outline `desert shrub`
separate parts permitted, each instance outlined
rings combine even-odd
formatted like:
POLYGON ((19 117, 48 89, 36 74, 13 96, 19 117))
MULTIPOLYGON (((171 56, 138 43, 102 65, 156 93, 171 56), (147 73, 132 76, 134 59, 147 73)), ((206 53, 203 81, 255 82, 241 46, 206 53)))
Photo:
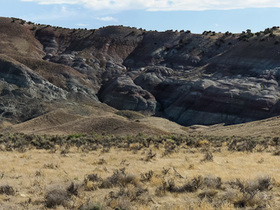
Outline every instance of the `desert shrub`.
POLYGON ((121 197, 119 198, 115 198, 111 199, 107 202, 107 206, 108 206, 113 209, 118 210, 129 210, 133 209, 132 207, 133 205, 129 199, 130 198, 121 197))
POLYGON ((103 179, 96 174, 90 174, 86 176, 84 180, 84 186, 85 190, 90 191, 96 190, 101 184, 103 180, 103 179))
POLYGON ((222 189, 222 181, 220 177, 206 176, 205 178, 204 176, 203 182, 203 186, 206 188, 218 189, 222 189))
POLYGON ((60 167, 56 164, 51 163, 47 163, 43 165, 44 168, 51 169, 56 169, 60 167))
POLYGON ((100 158, 97 163, 98 165, 102 165, 107 163, 106 162, 104 158, 100 158))
POLYGON ((77 185, 72 182, 68 188, 67 189, 68 194, 78 196, 78 185, 77 185))
POLYGON ((267 28, 264 30, 264 34, 274 33, 273 32, 273 30, 269 28, 267 28))
POLYGON ((163 157, 173 153, 174 151, 175 153, 176 145, 174 142, 170 141, 166 141, 164 147, 165 150, 164 151, 162 155, 163 157))
POLYGON ((271 177, 267 176, 263 176, 265 177, 261 177, 254 180, 240 181, 242 180, 238 179, 230 184, 234 189, 236 185, 242 194, 239 198, 234 201, 234 206, 238 208, 248 207, 252 207, 265 208, 268 202, 271 198, 272 197, 267 194, 267 192, 271 190, 274 184, 274 180, 271 177))
POLYGON ((234 202, 234 207, 236 208, 240 208, 253 207, 256 209, 266 209, 267 205, 268 199, 272 199, 269 197, 264 193, 260 192, 255 192, 257 193, 252 196, 248 194, 243 194, 243 196, 238 199, 238 200, 234 202))
POLYGON ((191 170, 195 168, 194 164, 190 164, 188 168, 189 169, 191 170))
POLYGON ((225 36, 231 36, 233 34, 231 32, 227 31, 226 33, 225 31, 225 36))
POLYGON ((56 206, 61 205, 66 206, 72 195, 78 196, 78 187, 73 183, 71 183, 69 187, 66 188, 61 186, 54 186, 53 189, 52 189, 46 193, 45 200, 45 204, 47 208, 53 208, 56 206))
POLYGON ((47 139, 43 139, 38 136, 37 138, 32 140, 31 143, 31 145, 35 146, 38 149, 47 149, 45 150, 53 149, 55 146, 55 144, 47 139))
POLYGON ((255 35, 252 33, 247 33, 243 32, 239 37, 238 39, 242 41, 247 41, 252 37, 255 35))
POLYGON ((171 168, 165 169, 164 166, 161 172, 163 176, 166 176, 169 172, 171 168))
POLYGON ((261 34, 261 32, 256 32, 255 34, 258 38, 261 34))
POLYGON ((162 185, 156 188, 155 191, 155 195, 159 197, 161 197, 165 195, 167 190, 166 189, 166 183, 167 182, 163 181, 162 185))
POLYGON ((253 149, 256 147, 257 143, 256 141, 252 140, 245 140, 244 142, 239 145, 238 144, 237 150, 240 151, 248 151, 253 152, 253 149))
POLYGON ((181 186, 176 186, 174 179, 170 179, 166 182, 167 181, 163 181, 162 185, 157 188, 156 191, 156 195, 162 195, 167 191, 173 193, 178 193, 195 192, 199 189, 210 190, 219 190, 223 189, 222 187, 222 183, 221 178, 217 177, 213 177, 209 176, 207 177, 197 176, 190 180, 185 184, 181 186))
POLYGON ((82 134, 72 134, 67 136, 67 140, 73 139, 76 138, 80 138, 84 135, 82 134))
POLYGON ((274 180, 267 176, 262 177, 252 180, 248 180, 242 181, 238 179, 235 181, 222 183, 221 178, 217 177, 207 176, 205 177, 199 176, 187 181, 185 184, 178 186, 173 178, 167 181, 163 180, 162 185, 156 188, 155 193, 156 196, 162 196, 166 195, 166 192, 173 193, 196 193, 197 198, 201 201, 206 201, 212 205, 215 209, 219 209, 226 204, 234 206, 236 208, 252 208, 250 207, 261 209, 268 207, 270 199, 272 199, 270 191, 274 184, 274 180))
POLYGON ((210 190, 208 189, 198 194, 198 197, 202 200, 206 198, 208 201, 209 202, 211 203, 216 195, 218 194, 218 191, 216 190, 210 189, 210 190))
POLYGON ((127 185, 130 184, 136 185, 137 184, 137 180, 135 176, 130 174, 126 174, 125 169, 126 168, 121 168, 123 169, 115 170, 112 176, 107 178, 108 179, 103 180, 100 186, 100 188, 110 188, 116 186, 122 186, 122 187, 127 185))
POLYGON ((109 145, 104 145, 101 152, 103 153, 107 153, 110 152, 111 146, 109 145))
POLYGON ((147 189, 144 189, 139 185, 136 186, 130 185, 126 187, 121 187, 118 192, 110 192, 110 193, 107 197, 107 205, 115 209, 131 209, 135 205, 134 202, 145 204, 148 204, 151 200, 147 189))
POLYGON ((203 180, 202 176, 197 176, 199 177, 194 177, 193 179, 182 186, 176 186, 174 179, 172 179, 168 180, 168 182, 164 184, 165 188, 166 191, 176 193, 193 192, 197 191, 201 186, 203 182, 203 180))
POLYGON ((253 137, 248 137, 240 138, 242 137, 237 137, 228 141, 228 150, 231 151, 242 151, 253 152, 257 145, 261 143, 262 142, 259 142, 254 139, 251 138, 253 137))
POLYGON ((75 146, 86 152, 96 150, 103 147, 102 152, 109 152, 111 147, 123 148, 127 149, 131 147, 132 150, 136 151, 144 147, 148 148, 152 145, 157 148, 164 144, 165 150, 162 155, 164 156, 173 153, 179 146, 191 148, 198 148, 221 147, 225 141, 226 142, 229 150, 234 151, 245 151, 252 152, 256 150, 258 151, 262 151, 268 148, 268 146, 274 146, 278 147, 279 143, 275 142, 272 137, 267 137, 260 141, 259 139, 250 137, 240 137, 236 136, 232 137, 222 137, 199 135, 182 135, 154 136, 146 137, 145 135, 141 134, 134 136, 127 136, 125 137, 93 134, 76 134, 65 136, 32 135, 28 135, 18 133, 4 134, 0 135, 0 144, 2 150, 11 151, 16 150, 24 152, 26 150, 34 147, 40 149, 54 150, 56 146, 65 147, 75 146))
POLYGON ((209 161, 213 161, 213 154, 209 151, 207 151, 204 156, 204 158, 200 161, 202 162, 209 161))
POLYGON ((86 176, 86 179, 90 180, 88 181, 98 182, 102 181, 102 178, 100 177, 96 174, 90 174, 86 176))
POLYGON ((207 35, 213 31, 205 31, 201 34, 203 35, 207 35))
POLYGON ((280 156, 280 150, 275 150, 277 151, 273 152, 273 155, 278 156, 280 156))
POLYGON ((1 185, 0 188, 0 194, 13 195, 15 194, 15 191, 12 186, 8 185, 1 185))
POLYGON ((79 207, 79 210, 103 210, 105 209, 103 205, 100 203, 94 203, 89 200, 88 199, 87 203, 84 204, 79 207))
POLYGON ((154 174, 154 173, 151 169, 150 171, 146 173, 141 173, 140 175, 141 177, 140 181, 143 182, 149 182, 153 176, 154 174))
POLYGON ((150 149, 145 158, 142 158, 142 160, 146 161, 150 161, 154 158, 156 157, 156 153, 155 153, 151 150, 150 149))
POLYGON ((60 186, 57 186, 57 187, 53 189, 48 192, 47 193, 45 197, 46 207, 48 208, 52 208, 58 205, 67 205, 65 204, 69 201, 70 197, 69 193, 65 189, 60 186))
POLYGON ((146 189, 144 189, 139 185, 135 186, 123 188, 120 188, 119 192, 117 193, 116 197, 126 197, 130 199, 130 201, 140 200, 140 197, 144 195, 143 194, 147 193, 149 191, 146 189))
POLYGON ((251 194, 251 195, 256 193, 258 191, 266 191, 271 190, 274 183, 274 181, 271 177, 267 176, 264 176, 251 181, 246 181, 248 182, 243 183, 239 180, 237 180, 237 184, 239 187, 241 191, 251 194))

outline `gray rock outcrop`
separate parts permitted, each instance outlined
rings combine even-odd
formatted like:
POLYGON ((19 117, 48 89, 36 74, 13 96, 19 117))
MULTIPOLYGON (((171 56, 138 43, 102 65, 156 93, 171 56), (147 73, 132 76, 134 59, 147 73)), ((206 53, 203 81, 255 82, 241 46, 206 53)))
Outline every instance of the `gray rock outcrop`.
POLYGON ((263 32, 258 34, 246 33, 239 34, 206 32, 202 34, 193 34, 188 31, 171 31, 159 32, 119 26, 110 26, 94 30, 74 29, 68 29, 43 25, 28 24, 6 18, 0 18, 0 34, 3 40, 0 44, 0 101, 0 111, 2 118, 22 121, 43 113, 47 103, 49 109, 55 108, 52 104, 58 101, 63 104, 72 103, 85 103, 102 102, 119 109, 133 110, 165 117, 184 125, 202 124, 209 125, 219 123, 232 124, 267 118, 280 114, 280 92, 279 88, 280 74, 280 49, 279 40, 280 28, 274 27, 269 33, 263 32))

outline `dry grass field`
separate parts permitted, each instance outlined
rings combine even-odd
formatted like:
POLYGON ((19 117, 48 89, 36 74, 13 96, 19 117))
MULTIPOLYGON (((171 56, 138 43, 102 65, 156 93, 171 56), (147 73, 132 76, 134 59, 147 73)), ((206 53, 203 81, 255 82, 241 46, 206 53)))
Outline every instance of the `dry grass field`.
POLYGON ((261 138, 249 137, 222 137, 195 135, 190 136, 176 135, 149 137, 144 135, 120 137, 95 135, 42 136, 21 134, 2 134, 0 138, 0 209, 208 209, 277 209, 280 205, 280 161, 279 138, 265 137, 261 138))

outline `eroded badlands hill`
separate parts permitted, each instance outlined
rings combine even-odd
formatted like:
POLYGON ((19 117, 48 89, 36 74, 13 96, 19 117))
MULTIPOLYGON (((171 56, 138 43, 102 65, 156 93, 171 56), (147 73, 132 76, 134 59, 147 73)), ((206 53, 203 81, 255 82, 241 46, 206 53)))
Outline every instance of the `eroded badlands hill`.
POLYGON ((79 107, 81 103, 89 105, 102 102, 117 109, 133 110, 165 117, 183 125, 203 124, 208 125, 219 123, 232 124, 245 122, 267 118, 280 114, 280 93, 279 89, 280 69, 280 30, 276 27, 254 34, 249 31, 239 34, 207 32, 201 34, 193 34, 188 31, 171 31, 159 32, 119 26, 112 26, 94 30, 68 29, 35 24, 12 18, 0 18, 0 108, 1 120, 8 120, 14 122, 22 122, 28 120, 59 108, 64 108, 69 105, 79 107))

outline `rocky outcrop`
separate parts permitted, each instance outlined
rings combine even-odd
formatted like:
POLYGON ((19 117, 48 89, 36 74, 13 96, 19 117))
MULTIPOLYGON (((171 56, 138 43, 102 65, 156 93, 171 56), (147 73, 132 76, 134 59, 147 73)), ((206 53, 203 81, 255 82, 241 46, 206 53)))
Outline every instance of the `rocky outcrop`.
POLYGON ((136 85, 130 77, 126 76, 122 76, 109 83, 109 85, 105 85, 104 90, 100 91, 99 97, 101 101, 105 103, 118 109, 125 110, 130 110, 141 111, 147 113, 154 114, 156 110, 157 103, 153 95, 147 91, 142 89, 141 87, 136 85))
POLYGON ((24 23, 19 20, 13 21, 7 18, 0 18, 0 36, 4 41, 0 42, 1 53, 0 66, 1 113, 2 117, 15 119, 21 121, 42 113, 45 109, 26 111, 27 104, 32 100, 35 107, 43 107, 46 102, 51 110, 52 101, 58 101, 63 104, 69 103, 84 103, 103 102, 118 109, 125 109, 134 110, 165 117, 184 125, 203 124, 207 125, 219 123, 232 124, 262 119, 280 114, 280 93, 279 89, 280 73, 280 30, 276 27, 257 34, 253 34, 249 32, 240 34, 206 32, 202 34, 193 34, 188 31, 171 31, 159 32, 119 26, 106 27, 94 30, 70 29, 24 23))
MULTIPOLYGON (((198 124, 204 124, 208 125, 212 124, 221 123, 232 124, 249 121, 260 118, 265 118, 265 116, 276 114, 279 109, 279 105, 278 101, 280 96, 279 93, 278 83, 274 80, 270 80, 254 78, 226 77, 228 78, 210 79, 204 79, 188 83, 179 88, 184 90, 183 94, 176 98, 175 102, 169 105, 165 110, 166 115, 179 123, 187 125, 198 124)), ((174 91, 179 91, 178 89, 174 91)))
POLYGON ((0 88, 1 86, 0 93, 1 100, 0 105, 0 113, 1 117, 6 117, 15 120, 25 121, 26 120, 32 118, 41 114, 45 111, 42 105, 43 102, 50 102, 58 100, 67 100, 67 91, 64 90, 54 85, 46 80, 41 76, 35 73, 27 67, 5 56, 1 55, 0 58, 0 88))

